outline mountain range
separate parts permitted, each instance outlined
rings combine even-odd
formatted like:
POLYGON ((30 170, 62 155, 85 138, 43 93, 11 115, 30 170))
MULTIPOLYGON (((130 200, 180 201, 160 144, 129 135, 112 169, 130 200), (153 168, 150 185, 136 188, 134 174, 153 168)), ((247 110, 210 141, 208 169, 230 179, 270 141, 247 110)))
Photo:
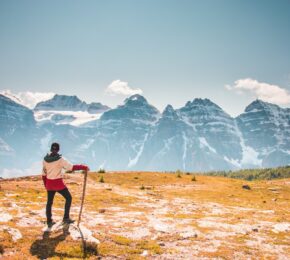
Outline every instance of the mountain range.
POLYGON ((290 164, 290 109, 281 107, 257 99, 247 106, 242 114, 234 118, 229 115, 220 107, 208 99, 196 98, 186 103, 182 108, 174 109, 170 104, 161 113, 142 96, 137 94, 125 99, 123 104, 113 109, 100 103, 94 103, 88 104, 75 96, 56 95, 47 100, 37 103, 33 109, 26 107, 4 95, 0 95, 0 176, 8 177, 15 172, 32 172, 35 164, 39 168, 43 156, 48 150, 51 142, 60 142, 62 154, 74 163, 86 163, 93 169, 104 168, 111 170, 123 170, 174 171, 178 169, 185 171, 198 171, 231 170, 246 168, 283 166, 290 164))

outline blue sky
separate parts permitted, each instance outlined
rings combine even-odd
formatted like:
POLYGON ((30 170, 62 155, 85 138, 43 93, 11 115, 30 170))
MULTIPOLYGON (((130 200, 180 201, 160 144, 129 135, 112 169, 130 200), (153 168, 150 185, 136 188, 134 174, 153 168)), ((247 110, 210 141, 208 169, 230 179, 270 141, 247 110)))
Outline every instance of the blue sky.
POLYGON ((148 101, 162 110, 170 102, 176 109, 196 97, 206 97, 217 103, 227 112, 233 115, 240 114, 248 103, 262 95, 267 102, 277 91, 281 94, 272 101, 289 108, 290 98, 290 0, 271 1, 265 0, 256 1, 204 0, 200 1, 174 0, 146 0, 135 1, 131 0, 57 1, 31 1, 1 0, 0 8, 0 89, 9 89, 14 92, 24 91, 47 92, 54 92, 62 94, 74 94, 87 101, 100 101, 112 107, 120 103, 127 97, 119 92, 113 97, 105 90, 113 81, 120 80, 124 86, 134 89, 140 89, 148 101))

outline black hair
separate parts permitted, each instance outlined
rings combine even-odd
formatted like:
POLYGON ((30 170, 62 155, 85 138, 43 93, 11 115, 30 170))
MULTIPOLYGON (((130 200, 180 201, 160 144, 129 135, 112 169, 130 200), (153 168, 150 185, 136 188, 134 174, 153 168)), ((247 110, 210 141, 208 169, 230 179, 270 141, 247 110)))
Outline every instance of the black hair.
POLYGON ((53 152, 58 152, 60 149, 60 145, 57 143, 52 143, 50 151, 53 152))

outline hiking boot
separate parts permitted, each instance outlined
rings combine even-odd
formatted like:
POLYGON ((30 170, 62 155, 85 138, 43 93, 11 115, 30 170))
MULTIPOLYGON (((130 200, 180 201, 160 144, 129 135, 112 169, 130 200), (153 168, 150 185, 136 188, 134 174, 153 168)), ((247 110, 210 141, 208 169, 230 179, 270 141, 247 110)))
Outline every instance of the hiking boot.
POLYGON ((48 221, 47 224, 48 228, 50 228, 55 224, 57 223, 53 221, 48 221))
POLYGON ((76 221, 69 218, 64 218, 63 220, 63 224, 71 224, 75 222, 76 221))

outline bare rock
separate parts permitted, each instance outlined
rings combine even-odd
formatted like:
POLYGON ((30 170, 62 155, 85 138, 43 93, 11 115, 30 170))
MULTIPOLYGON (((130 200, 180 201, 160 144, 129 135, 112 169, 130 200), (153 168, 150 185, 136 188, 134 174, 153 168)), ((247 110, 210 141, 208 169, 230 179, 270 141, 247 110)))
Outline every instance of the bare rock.
POLYGON ((243 190, 244 189, 251 190, 251 187, 249 185, 245 184, 246 185, 242 185, 243 190))
POLYGON ((104 209, 99 209, 99 213, 105 213, 107 211, 104 209))

